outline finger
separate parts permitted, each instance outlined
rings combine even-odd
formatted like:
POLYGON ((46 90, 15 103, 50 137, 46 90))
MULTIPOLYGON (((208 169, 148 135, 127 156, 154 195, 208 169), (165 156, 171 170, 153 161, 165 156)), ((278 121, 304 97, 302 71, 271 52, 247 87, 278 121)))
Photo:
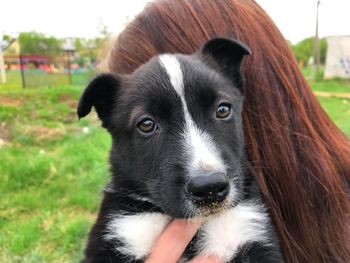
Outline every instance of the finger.
POLYGON ((216 256, 199 256, 195 258, 189 262, 187 263, 220 263, 220 261, 218 257, 216 256))
POLYGON ((199 222, 180 220, 173 220, 169 224, 164 231, 160 236, 158 240, 155 244, 152 249, 151 254, 146 261, 146 263, 176 263, 181 257, 184 251, 191 240, 196 233, 200 226, 199 222))

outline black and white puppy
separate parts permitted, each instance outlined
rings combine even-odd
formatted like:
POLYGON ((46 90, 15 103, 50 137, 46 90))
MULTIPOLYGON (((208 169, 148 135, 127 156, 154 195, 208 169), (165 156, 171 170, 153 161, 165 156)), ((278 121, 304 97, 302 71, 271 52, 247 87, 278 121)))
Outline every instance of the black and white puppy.
POLYGON ((103 126, 111 133, 113 145, 110 155, 112 179, 105 190, 104 197, 96 224, 91 231, 83 262, 143 262, 157 238, 172 218, 179 218, 202 221, 202 226, 184 253, 181 263, 198 255, 218 255, 222 262, 284 262, 272 222, 262 199, 247 159, 243 133, 241 112, 244 95, 244 84, 241 68, 243 57, 251 53, 249 48, 235 40, 218 38, 210 41, 198 52, 192 55, 166 54, 155 57, 128 76, 119 76, 111 74, 102 74, 95 78, 85 90, 79 102, 78 113, 80 118, 86 116, 94 106, 103 126))

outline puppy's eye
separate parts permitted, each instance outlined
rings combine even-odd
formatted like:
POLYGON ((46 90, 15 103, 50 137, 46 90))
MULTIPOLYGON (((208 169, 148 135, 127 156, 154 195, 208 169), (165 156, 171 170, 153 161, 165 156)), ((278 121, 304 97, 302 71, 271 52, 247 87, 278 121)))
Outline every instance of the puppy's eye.
POLYGON ((156 130, 157 126, 155 122, 151 119, 150 118, 146 118, 142 120, 137 124, 137 128, 143 133, 150 134, 154 132, 156 130))
POLYGON ((230 116, 231 112, 231 105, 226 103, 223 103, 219 105, 216 111, 216 118, 223 119, 228 118, 230 116))

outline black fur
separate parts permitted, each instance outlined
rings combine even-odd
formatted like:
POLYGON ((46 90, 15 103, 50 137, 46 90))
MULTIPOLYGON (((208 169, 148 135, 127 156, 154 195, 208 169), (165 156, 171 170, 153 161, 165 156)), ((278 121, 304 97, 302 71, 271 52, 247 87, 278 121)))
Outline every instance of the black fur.
MULTIPOLYGON (((182 133, 185 127, 184 110, 181 106, 181 99, 172 86, 168 76, 157 58, 152 59, 129 76, 117 76, 110 74, 100 75, 89 84, 81 97, 78 108, 79 119, 86 116, 94 106, 103 125, 111 134, 113 143, 110 158, 112 177, 111 181, 104 191, 104 197, 96 224, 91 231, 83 262, 143 262, 143 259, 136 260, 131 256, 121 254, 116 248, 122 244, 121 239, 106 240, 104 236, 112 215, 124 214, 135 214, 143 212, 159 212, 175 218, 206 217, 245 202, 251 202, 263 206, 262 199, 246 156, 241 113, 244 95, 244 80, 240 69, 244 55, 250 54, 250 49, 240 42, 229 39, 215 39, 208 42, 200 51, 192 55, 175 55, 182 68, 185 97, 193 121, 202 130, 209 134, 220 151, 226 166, 226 175, 238 193, 232 201, 215 208, 195 206, 194 211, 188 211, 184 204, 190 201, 185 188, 188 172, 187 161, 188 157, 179 143, 183 140, 182 133), (144 118, 149 118, 157 122, 157 128, 151 135, 141 132, 138 125, 144 118), (232 112, 229 118, 222 120, 215 117, 217 107, 221 102, 230 103, 232 112), (143 201, 138 200, 135 195, 145 197, 143 201)), ((268 230, 267 243, 251 242, 240 247, 231 262, 270 262, 284 262, 272 222, 265 226, 268 230)), ((196 255, 196 236, 186 250, 184 255, 188 260, 196 255)))

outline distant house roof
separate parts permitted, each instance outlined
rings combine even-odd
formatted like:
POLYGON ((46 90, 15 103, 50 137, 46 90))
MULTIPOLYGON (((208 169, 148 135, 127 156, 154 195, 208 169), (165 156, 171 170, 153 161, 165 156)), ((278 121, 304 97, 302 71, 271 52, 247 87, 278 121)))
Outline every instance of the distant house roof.
POLYGON ((0 46, 2 51, 4 51, 8 49, 8 48, 18 39, 14 38, 10 40, 4 40, 0 41, 0 46))

